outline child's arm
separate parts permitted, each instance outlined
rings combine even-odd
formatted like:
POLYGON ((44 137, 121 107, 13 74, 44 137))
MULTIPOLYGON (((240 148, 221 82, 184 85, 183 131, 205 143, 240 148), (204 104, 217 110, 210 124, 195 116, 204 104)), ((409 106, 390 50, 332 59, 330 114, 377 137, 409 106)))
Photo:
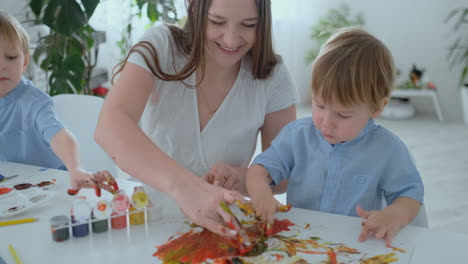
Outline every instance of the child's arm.
POLYGON ((250 167, 247 171, 246 182, 246 186, 248 194, 249 194, 257 216, 260 216, 263 221, 267 224, 272 224, 274 219, 274 215, 278 208, 281 204, 274 198, 273 193, 270 187, 270 183, 273 181, 268 172, 263 166, 256 164, 250 167))
POLYGON ((64 164, 70 174, 70 180, 72 189, 77 190, 84 188, 92 188, 95 186, 111 191, 113 190, 107 183, 115 182, 115 180, 110 173, 97 173, 93 174, 85 170, 81 166, 79 145, 75 137, 66 129, 60 129, 52 138, 50 142, 51 147, 54 152, 64 164))
POLYGON ((359 237, 359 241, 364 241, 371 235, 375 235, 376 238, 385 240, 387 246, 390 247, 392 239, 399 231, 402 228, 411 222, 418 214, 420 207, 420 203, 412 198, 404 197, 398 197, 390 206, 378 211, 366 211, 358 205, 356 208, 357 214, 362 218, 367 220, 363 222, 363 228, 359 237))

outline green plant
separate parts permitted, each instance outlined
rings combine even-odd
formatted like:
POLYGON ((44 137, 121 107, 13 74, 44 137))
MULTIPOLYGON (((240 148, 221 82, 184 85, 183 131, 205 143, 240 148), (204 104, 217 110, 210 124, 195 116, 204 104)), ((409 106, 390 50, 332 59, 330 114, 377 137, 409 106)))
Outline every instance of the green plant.
POLYGON ((121 39, 117 42, 122 58, 124 58, 132 45, 131 40, 132 33, 133 27, 132 23, 136 17, 141 18, 144 16, 148 18, 150 22, 147 26, 148 27, 152 26, 156 21, 163 20, 170 23, 175 23, 178 19, 176 10, 174 4, 174 0, 130 0, 130 10, 128 20, 128 24, 124 28, 121 34, 121 39))
POLYGON ((320 18, 320 20, 312 28, 312 33, 308 36, 315 41, 315 45, 308 53, 306 57, 306 62, 310 63, 314 61, 318 54, 321 46, 325 43, 328 38, 339 29, 344 27, 357 26, 361 27, 365 24, 365 20, 363 14, 359 13, 355 15, 352 15, 349 5, 343 3, 337 8, 330 9, 325 17, 320 18))
POLYGON ((51 95, 66 93, 76 93, 93 94, 88 84, 90 84, 91 72, 96 63, 93 59, 97 54, 92 54, 92 48, 94 44, 93 34, 95 31, 88 23, 89 18, 91 17, 100 1, 98 0, 29 0, 28 4, 30 8, 35 16, 34 23, 47 25, 50 29, 50 35, 41 37, 32 57, 48 75, 49 93, 51 95))
POLYGON ((455 40, 451 45, 449 49, 448 59, 450 60, 450 66, 451 68, 457 65, 461 65, 462 69, 459 80, 461 85, 468 86, 468 8, 458 8, 451 11, 447 17, 445 21, 446 23, 455 20, 455 24, 453 26, 453 31, 458 34, 455 40))

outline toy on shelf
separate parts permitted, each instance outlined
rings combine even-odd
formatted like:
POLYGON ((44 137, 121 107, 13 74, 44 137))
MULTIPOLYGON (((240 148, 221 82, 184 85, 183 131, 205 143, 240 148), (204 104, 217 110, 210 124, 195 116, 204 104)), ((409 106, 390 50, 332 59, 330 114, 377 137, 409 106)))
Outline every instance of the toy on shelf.
POLYGON ((399 89, 423 89, 436 90, 436 87, 434 83, 430 81, 423 80, 428 78, 424 74, 426 70, 423 68, 418 68, 415 63, 414 65, 413 63, 413 67, 410 72, 409 76, 409 80, 402 84, 397 87, 399 89))

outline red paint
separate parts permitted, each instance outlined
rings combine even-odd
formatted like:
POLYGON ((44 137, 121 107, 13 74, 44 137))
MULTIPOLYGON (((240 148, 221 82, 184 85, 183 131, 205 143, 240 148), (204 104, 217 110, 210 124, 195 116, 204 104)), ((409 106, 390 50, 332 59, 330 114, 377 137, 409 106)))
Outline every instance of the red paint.
POLYGON ((73 196, 77 195, 79 191, 80 190, 68 189, 67 191, 68 195, 73 196))
POLYGON ((127 226, 127 222, 126 215, 117 216, 115 215, 119 215, 115 212, 112 213, 111 224, 112 228, 116 229, 120 229, 128 227, 127 226), (114 217, 115 216, 117 217, 114 217))
POLYGON ((94 187, 95 193, 97 197, 101 197, 101 190, 98 186, 94 185, 94 187))
MULTIPOLYGON (((251 243, 251 246, 247 247, 241 245, 238 240, 220 236, 207 230, 200 231, 191 230, 177 238, 166 243, 166 244, 159 246, 153 256, 157 257, 163 261, 163 263, 177 263, 181 262, 186 263, 201 263, 209 259, 214 259, 218 263, 222 263, 228 258, 244 255, 252 250, 256 243, 251 243)), ((272 230, 274 235, 282 231, 289 230, 289 226, 295 225, 289 219, 279 220, 275 219, 272 230)), ((245 229, 250 241, 255 241, 259 239, 261 235, 259 227, 255 226, 251 226, 245 229)))
POLYGON ((286 231, 290 231, 289 226, 294 226, 295 224, 293 223, 288 219, 279 220, 275 219, 275 220, 272 227, 271 228, 267 228, 267 235, 274 235, 280 233, 278 232, 286 231))
POLYGON ((13 189, 5 187, 4 188, 0 188, 0 195, 6 194, 12 191, 13 189))

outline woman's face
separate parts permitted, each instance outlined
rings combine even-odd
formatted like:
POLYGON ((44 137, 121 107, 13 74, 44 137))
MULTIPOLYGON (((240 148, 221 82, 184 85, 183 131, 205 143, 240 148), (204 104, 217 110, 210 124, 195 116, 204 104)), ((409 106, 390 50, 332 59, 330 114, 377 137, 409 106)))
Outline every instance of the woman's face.
POLYGON ((206 59, 217 64, 221 67, 232 67, 237 65, 244 56, 248 53, 255 43, 258 20, 258 14, 255 0, 212 0, 208 13, 205 44, 206 59))

